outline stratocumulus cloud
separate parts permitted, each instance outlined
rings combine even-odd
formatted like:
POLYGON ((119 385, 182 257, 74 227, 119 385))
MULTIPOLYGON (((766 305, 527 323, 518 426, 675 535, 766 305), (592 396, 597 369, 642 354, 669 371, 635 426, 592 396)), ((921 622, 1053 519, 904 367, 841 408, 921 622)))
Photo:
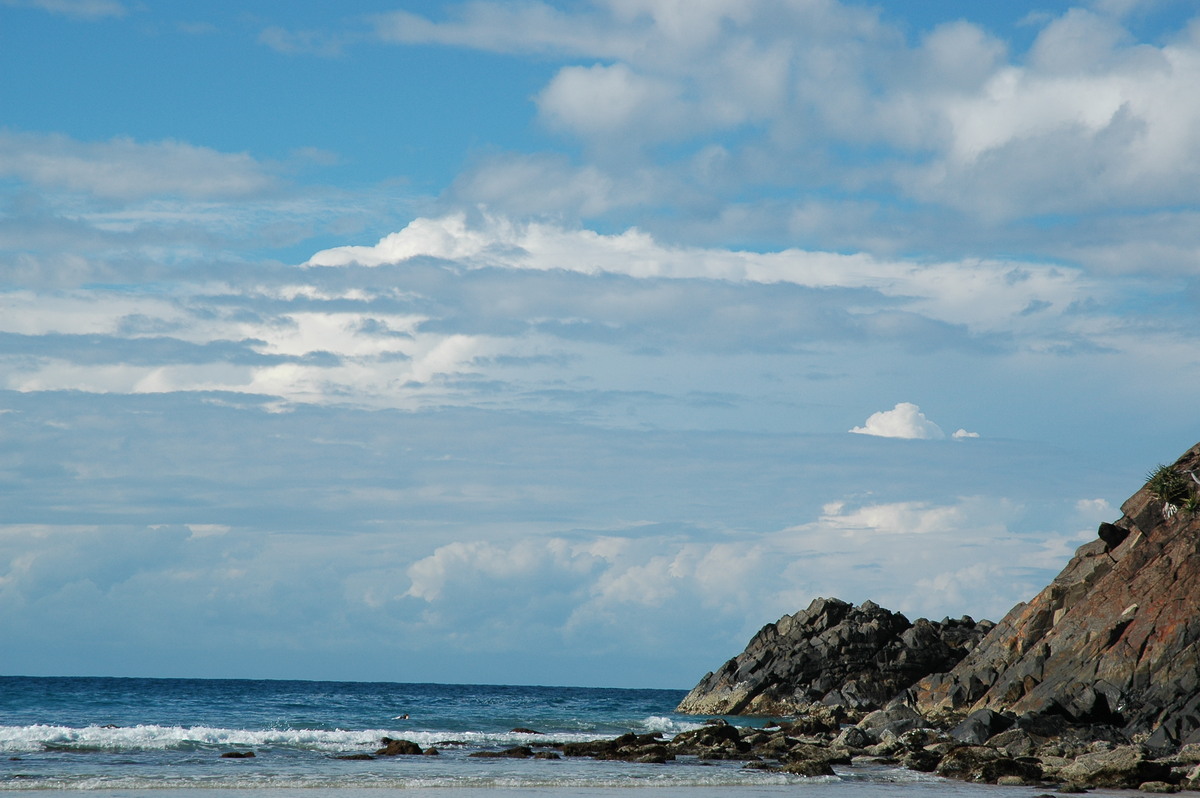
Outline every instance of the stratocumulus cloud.
POLYGON ((1060 310, 1086 299, 1091 289, 1078 273, 1056 266, 998 261, 926 263, 793 249, 764 253, 735 250, 664 245, 637 228, 609 235, 542 222, 521 222, 489 213, 472 222, 464 212, 438 218, 420 218, 371 246, 344 246, 316 252, 306 263, 310 266, 373 266, 400 263, 420 256, 460 262, 476 268, 573 271, 588 274, 618 274, 645 279, 698 279, 769 284, 786 283, 815 288, 862 288, 905 299, 908 307, 950 323, 966 324, 982 329, 1013 326, 1015 316, 1036 301, 1043 310, 1060 310))

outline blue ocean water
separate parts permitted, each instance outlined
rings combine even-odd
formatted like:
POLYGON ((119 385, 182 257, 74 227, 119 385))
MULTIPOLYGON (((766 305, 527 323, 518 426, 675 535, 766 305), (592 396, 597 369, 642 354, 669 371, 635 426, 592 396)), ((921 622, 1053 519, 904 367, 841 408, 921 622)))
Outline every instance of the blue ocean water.
POLYGON ((927 776, 889 768, 850 769, 834 778, 812 779, 744 769, 736 762, 704 763, 694 759, 656 765, 568 758, 554 760, 471 758, 471 752, 613 737, 626 732, 661 732, 668 738, 705 720, 672 712, 684 691, 552 687, 232 680, 0 677, 0 790, 13 795, 68 790, 104 795, 190 797, 237 794, 280 796, 302 790, 305 796, 377 794, 379 789, 402 789, 409 796, 427 792, 445 798, 490 791, 569 796, 612 795, 635 788, 640 796, 677 795, 699 798, 736 793, 748 796, 793 792, 799 787, 883 798, 892 792, 936 791, 941 796, 971 788, 927 776), (386 735, 438 749, 439 755, 346 760, 342 756, 373 753, 386 735), (221 753, 251 751, 254 758, 224 758, 221 753))

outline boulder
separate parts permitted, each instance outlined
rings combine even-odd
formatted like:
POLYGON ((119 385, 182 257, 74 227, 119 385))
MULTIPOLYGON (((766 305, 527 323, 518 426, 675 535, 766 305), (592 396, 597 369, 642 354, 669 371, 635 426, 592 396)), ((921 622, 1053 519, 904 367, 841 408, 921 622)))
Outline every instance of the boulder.
POLYGON ((498 751, 480 751, 469 754, 469 757, 482 758, 529 758, 533 756, 533 750, 527 746, 517 746, 498 751))
POLYGON ((831 776, 836 775, 834 770, 828 762, 817 760, 799 760, 786 763, 782 766, 781 770, 790 774, 808 777, 831 776))
POLYGON ((962 742, 976 745, 985 743, 994 736, 1011 728, 1016 722, 1014 717, 1007 716, 990 709, 982 709, 972 713, 968 717, 949 732, 950 736, 962 742))
POLYGON ((874 711, 866 716, 856 726, 881 740, 887 735, 898 736, 912 730, 925 727, 929 725, 925 718, 918 712, 907 705, 900 703, 894 703, 886 708, 874 711))
POLYGON ((999 750, 1014 758, 1035 755, 1042 740, 1019 728, 1013 728, 1006 731, 1001 732, 986 740, 986 744, 999 750))
POLYGON ((374 755, 379 756, 416 755, 420 755, 424 752, 419 745, 411 741, 402 739, 394 739, 389 737, 385 737, 381 739, 383 747, 377 750, 374 755))
POLYGON ((1144 782, 1166 780, 1171 773, 1168 765, 1150 759, 1142 746, 1127 745, 1108 750, 1103 750, 1081 755, 1070 764, 1058 772, 1059 777, 1071 783, 1098 788, 1122 788, 1135 789, 1144 782))
POLYGON ((878 742, 878 738, 874 736, 866 730, 858 726, 851 726, 842 730, 834 739, 833 744, 842 747, 852 749, 863 749, 878 742))
POLYGON ((1031 784, 1038 783, 1042 777, 1041 765, 1034 759, 1008 757, 1001 752, 989 746, 964 745, 948 752, 937 766, 934 772, 941 776, 960 780, 995 784, 1002 778, 1007 778, 1010 782, 1017 779, 1022 783, 1031 784))
POLYGON ((1141 792, 1156 793, 1175 793, 1180 791, 1180 786, 1162 781, 1150 781, 1141 784, 1138 788, 1141 792))

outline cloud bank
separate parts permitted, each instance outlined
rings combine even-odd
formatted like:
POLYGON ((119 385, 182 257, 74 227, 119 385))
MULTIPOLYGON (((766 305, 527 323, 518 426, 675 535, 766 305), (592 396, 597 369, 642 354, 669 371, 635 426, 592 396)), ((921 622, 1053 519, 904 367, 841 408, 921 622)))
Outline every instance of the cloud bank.
POLYGON ((364 16, 314 4, 295 20, 162 4, 6 0, 23 31, 0 59, 24 79, 0 84, 8 127, 0 131, 0 486, 10 501, 0 541, 0 631, 13 672, 145 674, 688 686, 763 625, 823 594, 878 602, 910 614, 995 616, 1045 583, 1153 466, 1189 446, 1200 382, 1197 306, 1200 27, 1186 4, 1105 2, 1044 12, 1026 3, 979 5, 950 20, 935 5, 823 2, 450 2, 364 16), (885 441, 972 439, 968 446, 885 441))

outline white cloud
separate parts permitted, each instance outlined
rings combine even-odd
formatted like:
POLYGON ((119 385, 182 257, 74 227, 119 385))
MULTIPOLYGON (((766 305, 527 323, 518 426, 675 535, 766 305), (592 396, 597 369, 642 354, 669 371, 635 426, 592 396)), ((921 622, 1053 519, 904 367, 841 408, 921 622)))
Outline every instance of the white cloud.
POLYGON ((946 436, 941 428, 925 416, 917 405, 906 402, 897 403, 892 410, 876 412, 869 416, 864 425, 852 428, 849 432, 881 437, 911 439, 927 439, 940 440, 946 436))
MULTIPOLYGON (((697 214, 688 231, 699 232, 748 194, 787 186, 792 198, 752 206, 753 220, 777 240, 788 240, 788 203, 802 210, 827 202, 835 206, 883 183, 923 206, 966 215, 965 235, 988 235, 995 225, 1043 214, 1173 207, 1200 199, 1200 40, 1183 34, 1152 44, 1138 42, 1116 21, 1132 4, 1119 0, 1045 16, 1029 53, 1017 52, 978 25, 959 20, 927 30, 915 43, 874 10, 835 2, 783 4, 766 0, 678 4, 628 1, 582 4, 563 10, 544 3, 471 3, 441 22, 403 11, 376 18, 376 36, 399 44, 434 43, 511 53, 549 53, 597 62, 563 66, 536 96, 542 122, 587 144, 594 160, 580 168, 603 170, 588 181, 597 191, 587 213, 635 212, 647 227, 674 224, 653 211, 660 206, 697 214), (668 140, 679 143, 678 157, 658 158, 659 197, 647 213, 642 192, 611 191, 642 169, 646 145, 668 140), (718 145, 729 153, 723 181, 707 183, 700 155, 718 145), (863 167, 855 148, 886 153, 863 167), (828 186, 836 186, 837 200, 824 195, 828 186)), ((913 250, 908 232, 879 232, 927 226, 927 220, 899 225, 871 217, 854 225, 853 245, 913 250)), ((1068 219, 1037 235, 1048 240, 1073 223, 1068 219)), ((1180 220, 1173 228, 1194 243, 1195 233, 1180 220)), ((730 236, 744 229, 731 221, 720 229, 730 236)), ((504 198, 485 192, 478 194, 500 208, 504 198)), ((521 197, 512 206, 529 207, 532 199, 521 197)), ((932 238, 915 249, 942 245, 932 238)))
POLYGON ((296 54, 308 54, 326 57, 340 56, 346 46, 359 38, 348 36, 334 36, 322 31, 295 31, 276 26, 270 26, 262 30, 258 38, 259 43, 263 44, 278 52, 291 55, 296 54))
POLYGON ((819 288, 868 288, 897 299, 912 311, 953 324, 964 324, 974 329, 1012 331, 1037 320, 1017 318, 1033 301, 1061 311, 1096 291, 1077 271, 1059 266, 998 261, 924 262, 879 259, 865 254, 849 255, 792 249, 768 253, 664 245, 634 227, 613 236, 544 222, 517 222, 499 215, 483 214, 482 219, 472 223, 464 212, 437 218, 418 218, 399 232, 384 237, 374 246, 344 246, 318 252, 307 261, 310 266, 380 265, 425 256, 459 261, 477 267, 531 270, 565 270, 591 274, 610 273, 642 278, 707 279, 760 283, 786 283, 819 288))
POLYGON ((0 176, 14 177, 43 188, 84 192, 98 197, 127 200, 166 195, 195 199, 244 197, 261 193, 276 185, 276 180, 262 164, 245 153, 224 153, 208 148, 171 140, 144 143, 128 138, 117 138, 104 142, 81 142, 60 134, 20 133, 0 130, 0 176))
POLYGON ((107 17, 117 17, 124 16, 127 12, 125 6, 116 0, 3 0, 4 4, 11 6, 37 8, 50 13, 57 14, 73 18, 91 20, 107 17))
POLYGON ((612 142, 615 134, 623 135, 635 122, 643 139, 687 131, 681 112, 669 110, 677 106, 675 86, 663 80, 636 74, 625 65, 619 63, 611 66, 597 64, 590 67, 567 67, 561 70, 536 98, 540 113, 552 128, 569 131, 600 143, 612 142))

